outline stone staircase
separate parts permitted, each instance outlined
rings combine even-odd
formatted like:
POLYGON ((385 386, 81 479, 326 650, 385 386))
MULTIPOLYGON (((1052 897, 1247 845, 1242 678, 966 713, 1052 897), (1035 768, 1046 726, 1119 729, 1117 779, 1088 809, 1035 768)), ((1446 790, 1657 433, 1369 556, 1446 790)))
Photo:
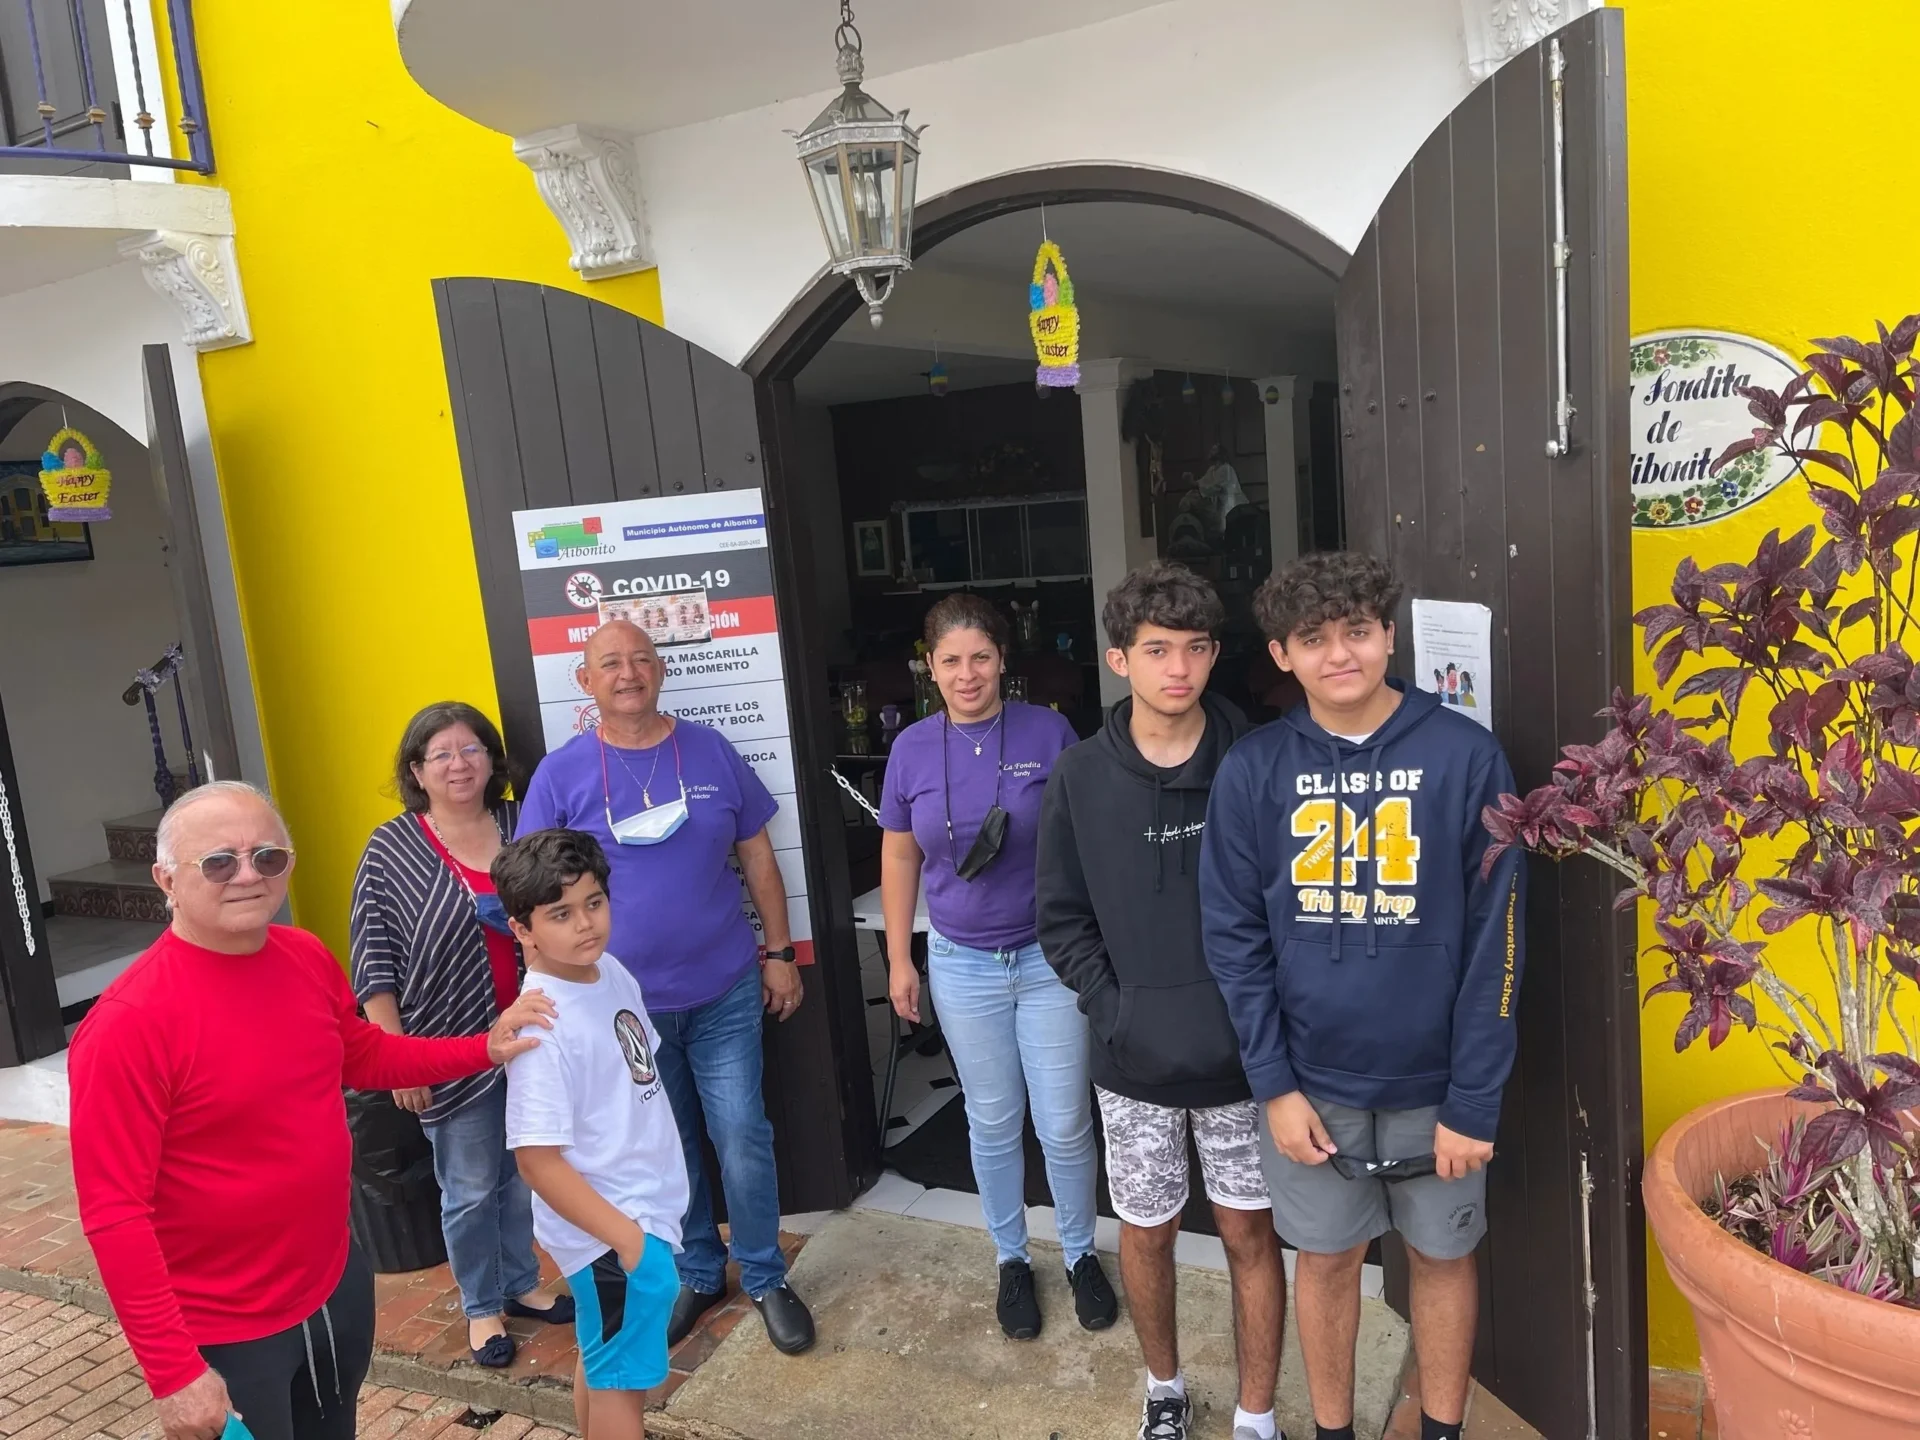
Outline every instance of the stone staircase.
POLYGON ((109 860, 48 878, 55 914, 74 917, 166 923, 168 918, 162 893, 152 878, 156 831, 162 813, 158 809, 105 823, 109 860))

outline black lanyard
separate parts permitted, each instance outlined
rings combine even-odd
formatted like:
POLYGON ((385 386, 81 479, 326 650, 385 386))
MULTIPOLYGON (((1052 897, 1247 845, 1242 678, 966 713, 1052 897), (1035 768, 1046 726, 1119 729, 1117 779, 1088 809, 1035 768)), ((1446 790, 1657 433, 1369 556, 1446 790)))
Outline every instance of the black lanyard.
MULTIPOLYGON (((944 722, 942 751, 943 757, 943 795, 946 831, 949 842, 950 863, 956 875, 960 875, 960 860, 955 842, 951 807, 950 764, 949 752, 951 733, 959 733, 949 715, 943 715, 944 722)), ((993 803, 982 821, 983 829, 993 811, 999 809, 1004 771, 1004 750, 1008 719, 1007 707, 1003 704, 1000 723, 995 769, 995 787, 993 803)))

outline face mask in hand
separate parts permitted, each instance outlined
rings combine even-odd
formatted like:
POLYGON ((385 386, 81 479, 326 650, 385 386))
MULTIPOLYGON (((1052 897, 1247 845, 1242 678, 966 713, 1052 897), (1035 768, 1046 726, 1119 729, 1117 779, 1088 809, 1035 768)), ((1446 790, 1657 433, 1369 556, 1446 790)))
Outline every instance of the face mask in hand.
POLYGON ((512 935, 505 906, 496 893, 480 894, 471 891, 477 918, 485 929, 504 935, 512 935))

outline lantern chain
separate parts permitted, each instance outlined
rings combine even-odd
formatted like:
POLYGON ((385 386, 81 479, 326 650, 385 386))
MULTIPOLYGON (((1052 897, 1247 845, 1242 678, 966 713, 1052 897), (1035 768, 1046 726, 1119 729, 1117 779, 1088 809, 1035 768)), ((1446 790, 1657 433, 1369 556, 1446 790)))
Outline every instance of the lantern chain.
POLYGON ((854 14, 850 0, 840 0, 840 23, 835 32, 835 43, 837 48, 843 51, 850 49, 857 55, 862 52, 862 39, 855 23, 854 14))

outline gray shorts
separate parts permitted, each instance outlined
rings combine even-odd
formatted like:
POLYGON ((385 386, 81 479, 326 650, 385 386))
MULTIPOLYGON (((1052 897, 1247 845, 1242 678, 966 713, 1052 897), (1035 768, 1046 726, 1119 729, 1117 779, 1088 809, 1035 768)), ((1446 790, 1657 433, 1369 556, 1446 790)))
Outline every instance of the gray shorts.
MULTIPOLYGON (((1430 1259, 1448 1260, 1470 1255, 1486 1232, 1485 1170, 1450 1181, 1431 1176, 1393 1182, 1376 1179, 1347 1180, 1331 1164, 1303 1165, 1279 1153, 1265 1125, 1261 1127, 1261 1153, 1272 1198, 1276 1228, 1286 1241, 1310 1253, 1337 1254, 1368 1243, 1391 1229, 1397 1230, 1409 1246, 1430 1259)), ((1340 1154, 1371 1160, 1410 1158, 1432 1153, 1439 1107, 1392 1111, 1356 1109, 1308 1097, 1340 1154)))
POLYGON ((1265 1210, 1270 1204, 1260 1158, 1260 1109, 1252 1099, 1224 1106, 1189 1110, 1126 1098, 1096 1086, 1105 1138, 1109 1187, 1115 1214, 1128 1224, 1144 1228, 1159 1226, 1181 1214, 1189 1195, 1187 1135, 1190 1124, 1199 1159, 1205 1193, 1215 1205, 1238 1210, 1265 1210))

